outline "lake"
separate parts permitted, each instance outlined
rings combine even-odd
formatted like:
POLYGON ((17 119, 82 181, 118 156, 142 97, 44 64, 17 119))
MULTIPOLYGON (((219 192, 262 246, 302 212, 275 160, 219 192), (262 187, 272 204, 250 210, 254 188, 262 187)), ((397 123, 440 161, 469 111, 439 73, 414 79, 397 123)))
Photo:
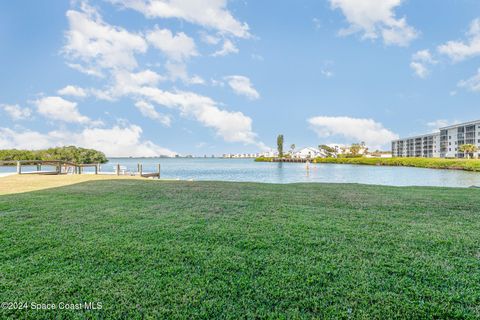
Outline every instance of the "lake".
MULTIPOLYGON (((116 162, 126 167, 128 171, 136 171, 137 163, 143 163, 143 172, 153 172, 157 170, 157 164, 161 163, 161 176, 166 179, 236 181, 274 183, 318 182, 329 183, 354 183, 399 186, 436 186, 459 187, 469 187, 473 185, 480 186, 480 173, 452 170, 422 169, 423 168, 370 166, 335 164, 310 164, 310 169, 306 170, 306 163, 278 163, 256 162, 252 159, 172 158, 153 159, 149 158, 111 158, 109 163, 102 165, 101 172, 113 172, 116 162)), ((0 167, 0 174, 8 172, 15 172, 15 167, 0 167)), ((32 168, 25 168, 25 170, 35 170, 32 168)))

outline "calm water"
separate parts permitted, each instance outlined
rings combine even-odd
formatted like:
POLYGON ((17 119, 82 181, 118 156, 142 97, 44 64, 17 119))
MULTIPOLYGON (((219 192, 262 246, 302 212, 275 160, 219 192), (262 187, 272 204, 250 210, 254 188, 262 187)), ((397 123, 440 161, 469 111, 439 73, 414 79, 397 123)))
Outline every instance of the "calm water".
POLYGON ((161 172, 162 178, 204 180, 239 181, 274 183, 319 182, 376 184, 400 186, 416 185, 421 186, 441 186, 464 187, 475 185, 480 185, 480 173, 458 171, 425 169, 401 167, 387 167, 325 164, 310 164, 310 170, 306 170, 306 164, 300 163, 277 163, 255 162, 251 159, 201 159, 110 159, 111 165, 102 166, 113 168, 113 164, 118 163, 125 166, 130 170, 136 170, 137 163, 143 163, 143 171, 157 171, 157 164, 161 163, 161 172))
MULTIPOLYGON (((356 165, 310 164, 310 170, 306 170, 306 165, 301 163, 263 163, 255 162, 251 159, 168 159, 122 158, 118 159, 112 158, 109 163, 102 165, 101 172, 113 172, 115 164, 119 163, 127 168, 127 171, 136 171, 137 163, 143 163, 143 172, 153 172, 157 170, 157 163, 161 164, 161 178, 188 180, 188 179, 199 180, 242 181, 274 183, 317 182, 374 184, 398 186, 438 186, 459 187, 480 186, 480 173, 451 170, 441 170, 401 167, 360 166, 356 165)), ((15 167, 0 167, 0 174, 8 172, 15 172, 15 167)), ((32 168, 25 168, 24 170, 35 170, 32 168)))

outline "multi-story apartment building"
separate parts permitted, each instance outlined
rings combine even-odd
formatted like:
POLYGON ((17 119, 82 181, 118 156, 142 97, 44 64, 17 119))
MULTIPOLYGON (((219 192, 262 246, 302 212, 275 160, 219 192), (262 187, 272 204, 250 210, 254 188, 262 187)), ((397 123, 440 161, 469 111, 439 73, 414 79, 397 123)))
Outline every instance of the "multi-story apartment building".
MULTIPOLYGON (((446 127, 440 128, 438 133, 429 134, 392 141, 392 155, 395 157, 424 157, 457 158, 461 158, 466 157, 464 153, 459 151, 460 146, 464 144, 473 144, 480 148, 480 120, 457 124, 446 127)), ((478 153, 471 156, 478 156, 478 153)))
POLYGON ((421 135, 398 140, 392 141, 392 157, 440 157, 440 133, 433 133, 431 134, 421 135))

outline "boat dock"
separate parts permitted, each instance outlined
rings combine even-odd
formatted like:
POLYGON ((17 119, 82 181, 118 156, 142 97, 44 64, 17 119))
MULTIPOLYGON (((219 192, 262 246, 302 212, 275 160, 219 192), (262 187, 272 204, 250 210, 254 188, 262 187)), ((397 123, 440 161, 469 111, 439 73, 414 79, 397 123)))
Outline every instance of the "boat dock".
POLYGON ((102 164, 80 164, 66 161, 56 160, 47 161, 41 160, 21 160, 19 161, 0 161, 0 166, 16 166, 16 174, 27 174, 50 175, 75 174, 115 175, 119 176, 121 175, 138 176, 146 178, 156 178, 160 179, 161 171, 161 167, 159 163, 157 166, 157 171, 153 172, 144 172, 142 163, 137 164, 137 170, 133 171, 126 168, 126 167, 119 164, 114 165, 114 172, 105 172, 101 171, 102 164), (37 168, 35 170, 25 171, 25 166, 37 168), (92 168, 93 172, 85 172, 85 168, 92 168), (42 170, 47 166, 49 170, 42 170))
POLYGON ((273 158, 272 157, 271 162, 282 162, 297 163, 301 163, 312 162, 313 160, 314 159, 300 158, 273 158))

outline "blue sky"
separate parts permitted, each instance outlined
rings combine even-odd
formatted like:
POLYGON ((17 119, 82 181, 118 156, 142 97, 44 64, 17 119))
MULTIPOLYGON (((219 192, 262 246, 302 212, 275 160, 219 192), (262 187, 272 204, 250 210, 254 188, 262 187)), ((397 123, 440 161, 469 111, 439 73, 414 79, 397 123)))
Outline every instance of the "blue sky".
POLYGON ((143 156, 182 154, 219 154, 233 152, 254 152, 274 147, 277 134, 284 133, 287 144, 295 143, 298 147, 328 143, 348 144, 363 141, 372 148, 388 149, 390 140, 397 137, 429 132, 443 125, 480 118, 478 106, 480 90, 480 2, 472 0, 312 0, 298 1, 182 0, 28 1, 0 1, 0 148, 42 148, 54 145, 76 145, 100 149, 111 156, 143 156))

